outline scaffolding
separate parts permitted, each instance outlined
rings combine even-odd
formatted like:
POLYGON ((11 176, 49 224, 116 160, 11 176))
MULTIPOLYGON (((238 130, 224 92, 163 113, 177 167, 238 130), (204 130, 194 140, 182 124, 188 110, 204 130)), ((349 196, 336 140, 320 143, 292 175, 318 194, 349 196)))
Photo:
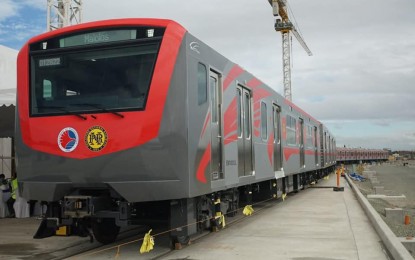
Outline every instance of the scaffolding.
POLYGON ((67 26, 76 24, 81 23, 82 19, 82 0, 47 0, 47 31, 51 31, 57 29, 67 26))

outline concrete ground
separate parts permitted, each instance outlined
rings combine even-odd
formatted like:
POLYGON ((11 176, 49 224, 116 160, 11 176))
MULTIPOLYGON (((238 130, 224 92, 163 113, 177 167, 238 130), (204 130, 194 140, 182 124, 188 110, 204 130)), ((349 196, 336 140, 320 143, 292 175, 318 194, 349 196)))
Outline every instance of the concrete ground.
MULTIPOLYGON (((303 259, 388 259, 379 237, 374 230, 345 179, 341 177, 341 186, 344 186, 344 192, 334 192, 332 188, 320 188, 324 186, 332 186, 336 183, 335 176, 331 175, 329 180, 323 180, 314 186, 319 188, 310 188, 295 194, 289 194, 284 202, 276 203, 256 212, 253 216, 247 217, 230 225, 218 232, 212 233, 192 242, 192 244, 180 250, 169 252, 165 245, 165 237, 155 237, 155 249, 147 254, 140 254, 139 249, 142 242, 129 239, 117 243, 120 245, 118 259, 216 259, 303 259)), ((75 252, 82 252, 98 245, 89 243, 87 238, 69 237, 54 237, 36 241, 31 238, 40 221, 32 219, 0 219, 0 259, 61 259, 75 252)), ((76 259, 114 259, 118 249, 112 245, 112 249, 103 251, 103 247, 72 257, 76 259)))
MULTIPOLYGON (((182 250, 173 252, 163 259, 213 259, 217 258, 228 259, 388 259, 381 242, 347 183, 341 177, 341 185, 345 187, 345 192, 335 192, 329 188, 315 188, 306 190, 294 195, 289 196, 287 200, 263 212, 254 218, 249 218, 219 233, 209 236, 182 250)), ((330 186, 335 184, 335 178, 332 174, 329 180, 320 181, 317 186, 330 186)))
MULTIPOLYGON (((101 244, 95 241, 91 244, 89 239, 76 236, 65 237, 57 236, 41 239, 33 239, 33 236, 40 224, 41 220, 33 217, 31 218, 0 218, 0 260, 31 259, 41 260, 58 259, 64 259, 69 256, 97 248, 102 248, 101 244)), ((133 236, 136 234, 141 234, 142 230, 139 228, 134 228, 136 229, 124 230, 119 236, 120 238, 133 236)))
POLYGON ((76 237, 52 237, 40 240, 36 240, 32 238, 38 227, 41 221, 35 218, 4 218, 0 220, 0 259, 35 259, 42 260, 59 258, 76 246, 79 250, 83 250, 99 246, 99 243, 94 243, 94 246, 89 243, 89 239, 76 237))

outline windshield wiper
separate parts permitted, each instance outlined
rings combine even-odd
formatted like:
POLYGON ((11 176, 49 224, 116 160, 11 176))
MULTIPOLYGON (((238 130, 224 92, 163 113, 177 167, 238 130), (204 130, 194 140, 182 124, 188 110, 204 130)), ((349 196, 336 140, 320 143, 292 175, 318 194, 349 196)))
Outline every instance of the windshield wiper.
POLYGON ((69 115, 73 115, 78 117, 84 120, 88 120, 86 119, 88 118, 78 113, 70 111, 66 109, 64 108, 66 107, 56 106, 39 106, 36 108, 41 109, 54 109, 59 110, 65 112, 69 115))
POLYGON ((111 113, 122 118, 124 118, 124 115, 115 111, 111 111, 106 108, 99 105, 100 104, 84 103, 77 103, 75 104, 71 104, 69 105, 80 106, 87 106, 99 109, 105 112, 111 113))

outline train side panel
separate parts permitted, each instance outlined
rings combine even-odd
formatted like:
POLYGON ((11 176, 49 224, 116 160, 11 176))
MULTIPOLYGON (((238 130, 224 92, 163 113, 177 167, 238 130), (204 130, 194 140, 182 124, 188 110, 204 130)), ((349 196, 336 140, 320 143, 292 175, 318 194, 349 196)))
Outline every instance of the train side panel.
MULTIPOLYGON (((278 179, 304 172, 321 170, 320 161, 323 156, 329 156, 328 147, 325 155, 320 155, 319 122, 291 103, 286 100, 252 75, 230 61, 190 34, 186 34, 187 55, 188 85, 189 165, 189 184, 190 196, 197 196, 216 191, 272 179, 278 179), (212 88, 210 80, 216 76, 218 81, 217 94, 212 88), (214 122, 213 117, 217 117, 222 119, 220 123, 214 122), (217 95, 218 101, 213 101, 213 95, 217 95), (287 135, 287 127, 293 132, 287 135), (248 101, 244 104, 245 96, 248 101), (287 119, 291 120, 287 126, 287 119), (247 121, 249 126, 244 126, 247 121), (214 158, 219 157, 219 161, 214 158)), ((328 163, 322 167, 332 166, 334 161, 327 158, 328 163)))

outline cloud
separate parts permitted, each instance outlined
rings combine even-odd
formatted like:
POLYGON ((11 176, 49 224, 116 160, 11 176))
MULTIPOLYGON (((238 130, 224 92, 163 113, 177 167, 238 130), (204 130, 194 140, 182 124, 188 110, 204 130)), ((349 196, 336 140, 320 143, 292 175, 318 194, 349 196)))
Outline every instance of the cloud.
MULTIPOLYGON (((0 37, 0 44, 5 44, 10 43, 12 46, 12 43, 17 42, 23 42, 27 40, 31 37, 44 31, 44 27, 37 25, 39 24, 34 24, 28 23, 21 21, 15 21, 15 22, 7 24, 1 24, 0 22, 0 36, 3 35, 7 35, 7 37, 0 37)), ((19 44, 15 47, 20 48, 21 44, 19 44)))
POLYGON ((374 136, 344 136, 336 137, 336 142, 338 147, 342 147, 342 146, 346 145, 346 147, 360 147, 376 149, 390 148, 393 150, 413 150, 413 147, 415 147, 415 142, 414 138, 409 138, 404 135, 399 136, 391 135, 380 136, 376 135, 374 136))
POLYGON ((29 7, 41 10, 46 10, 47 6, 47 1, 45 0, 20 0, 19 3, 20 4, 22 8, 27 7, 29 7))
POLYGON ((26 41, 31 37, 45 31, 46 27, 46 1, 38 0, 28 1, 30 0, 15 1, 5 0, 0 3, 0 12, 3 12, 3 8, 13 10, 12 12, 8 12, 7 15, 0 16, 0 43, 15 49, 19 49, 25 41, 26 41))
MULTIPOLYGON (((353 130, 350 130, 350 125, 338 131, 342 134, 335 135, 338 147, 346 145, 348 147, 382 148, 386 148, 408 150, 414 150, 415 144, 415 137, 412 130, 415 124, 406 124, 401 130, 398 126, 391 125, 380 128, 378 126, 372 125, 372 127, 368 126, 365 122, 361 122, 360 126, 354 123, 353 130)), ((333 131, 333 123, 327 123, 333 131)))
POLYGON ((389 122, 385 119, 380 119, 382 120, 375 121, 374 124, 380 126, 387 127, 391 125, 391 122, 389 122))
POLYGON ((2 2, 0 2, 0 22, 10 17, 15 16, 18 12, 18 5, 14 2, 16 1, 8 0, 2 0, 2 2))
POLYGON ((17 1, 13 0, 2 0, 0 3, 0 22, 1 22, 11 17, 17 16, 19 15, 21 10, 28 7, 46 11, 46 0, 21 0, 17 1))

